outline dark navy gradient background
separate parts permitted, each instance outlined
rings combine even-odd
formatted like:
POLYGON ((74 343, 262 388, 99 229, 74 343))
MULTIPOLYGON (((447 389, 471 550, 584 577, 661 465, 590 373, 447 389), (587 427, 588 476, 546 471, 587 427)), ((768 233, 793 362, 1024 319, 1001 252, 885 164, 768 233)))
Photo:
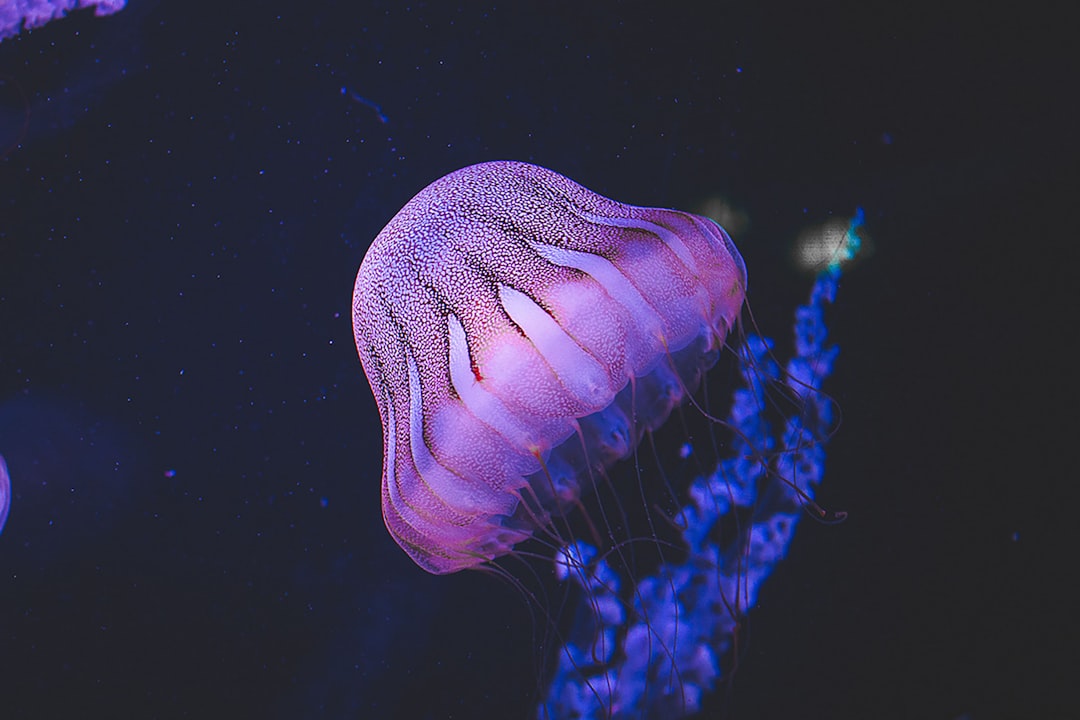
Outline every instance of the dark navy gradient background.
POLYGON ((527 3, 133 2, 105 20, 84 12, 0 44, 0 447, 15 496, 0 542, 0 717, 521 718, 535 708, 538 641, 530 610, 510 585, 479 573, 433 578, 417 568, 386 534, 378 508, 382 433, 351 339, 353 276, 371 238, 416 191, 447 172, 482 160, 515 159, 542 164, 619 201, 696 210, 722 195, 750 220, 733 234, 750 270, 750 302, 762 331, 786 341, 793 311, 812 281, 791 262, 791 244, 802 229, 864 206, 872 250, 844 279, 830 329, 844 350, 830 387, 844 409, 820 500, 850 517, 838 527, 802 522, 789 557, 766 585, 751 619, 740 670, 709 711, 739 718, 1014 718, 1075 716, 1076 635, 1072 523, 1077 398, 1070 337, 1075 337, 1077 161, 1075 64, 1064 18, 1038 14, 1032 5, 865 3, 527 3))

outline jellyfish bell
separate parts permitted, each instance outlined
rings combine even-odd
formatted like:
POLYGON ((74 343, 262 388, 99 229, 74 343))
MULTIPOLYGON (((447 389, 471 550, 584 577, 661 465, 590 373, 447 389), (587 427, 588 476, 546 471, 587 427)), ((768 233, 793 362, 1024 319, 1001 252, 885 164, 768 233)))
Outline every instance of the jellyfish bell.
POLYGON ((385 524, 397 543, 425 570, 439 575, 482 565, 513 552, 516 544, 554 528, 553 520, 576 506, 605 468, 630 455, 645 433, 660 426, 714 364, 745 302, 746 267, 726 231, 709 219, 681 211, 631 206, 603 197, 550 170, 520 162, 490 162, 464 168, 437 180, 412 198, 377 236, 358 270, 352 301, 357 350, 380 412, 384 438, 382 505, 385 524))

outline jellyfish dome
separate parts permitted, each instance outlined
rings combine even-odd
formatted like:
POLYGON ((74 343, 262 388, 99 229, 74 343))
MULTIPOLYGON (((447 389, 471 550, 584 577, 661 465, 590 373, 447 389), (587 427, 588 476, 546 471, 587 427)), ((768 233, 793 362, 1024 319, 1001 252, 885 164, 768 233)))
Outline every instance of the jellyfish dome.
POLYGON ((382 505, 386 526, 399 545, 423 568, 438 575, 473 567, 507 554, 576 502, 601 470, 631 453, 645 431, 660 426, 712 366, 744 303, 746 267, 726 231, 708 218, 674 210, 631 206, 603 197, 550 170, 519 162, 489 162, 460 169, 430 184, 406 204, 374 240, 358 271, 352 301, 357 350, 380 412, 384 438, 382 505))

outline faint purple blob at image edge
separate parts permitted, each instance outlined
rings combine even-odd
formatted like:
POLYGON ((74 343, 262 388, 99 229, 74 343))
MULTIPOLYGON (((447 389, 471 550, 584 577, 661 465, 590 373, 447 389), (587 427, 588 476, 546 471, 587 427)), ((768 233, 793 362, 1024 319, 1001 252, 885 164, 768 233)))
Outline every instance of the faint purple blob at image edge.
POLYGON ((10 479, 4 458, 0 455, 0 532, 2 532, 4 526, 7 518, 10 505, 11 493, 10 479))
POLYGON ((126 0, 6 0, 0 3, 0 41, 18 35, 21 31, 40 27, 51 21, 65 17, 71 11, 85 8, 94 7, 96 16, 106 16, 125 8, 126 0))

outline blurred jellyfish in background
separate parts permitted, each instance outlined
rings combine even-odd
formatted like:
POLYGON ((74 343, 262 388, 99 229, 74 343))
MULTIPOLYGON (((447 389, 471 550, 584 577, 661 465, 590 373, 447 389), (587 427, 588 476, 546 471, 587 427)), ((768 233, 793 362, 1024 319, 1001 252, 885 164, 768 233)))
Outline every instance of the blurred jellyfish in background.
POLYGON ((859 207, 850 220, 837 218, 807 229, 800 233, 793 248, 795 264, 805 270, 818 271, 832 267, 845 265, 856 259, 857 254, 865 259, 866 253, 864 246, 865 235, 862 229, 864 222, 864 211, 859 207))
POLYGON ((121 427, 83 403, 41 392, 0 403, 0 432, 6 464, 0 462, 0 519, 13 504, 18 511, 10 516, 3 537, 19 545, 19 550, 6 558, 24 583, 46 577, 58 567, 86 556, 95 542, 119 532, 134 514, 145 491, 137 482, 142 461, 132 436, 121 427), (50 557, 50 563, 41 563, 39 557, 50 557), (16 483, 10 482, 10 474, 16 475, 16 483))
POLYGON ((0 455, 0 532, 2 532, 4 526, 9 512, 11 495, 11 490, 10 479, 4 458, 0 455))
POLYGON ((710 476, 697 478, 690 486, 689 501, 678 515, 686 559, 661 564, 656 572, 629 584, 593 546, 579 541, 565 547, 555 559, 556 573, 584 589, 591 611, 581 615, 562 648, 547 699, 538 709, 539 718, 679 718, 700 711, 702 700, 722 676, 723 657, 734 650, 742 617, 755 603, 761 584, 785 555, 804 508, 821 519, 832 520, 811 499, 824 474, 825 445, 835 427, 833 402, 821 392, 822 383, 831 373, 839 347, 826 344, 825 306, 835 300, 841 266, 857 253, 863 216, 861 209, 833 239, 832 251, 817 253, 813 265, 821 269, 807 303, 795 311, 794 354, 783 373, 772 358, 772 340, 751 335, 739 351, 742 386, 736 390, 727 423, 733 431, 729 454, 710 476), (775 431, 766 418, 770 397, 769 385, 782 382, 798 403, 775 431))
POLYGON ((152 51, 142 31, 159 0, 142 0, 120 13, 125 4, 122 0, 60 0, 52 2, 37 0, 0 0, 0 48, 11 51, 7 58, 26 56, 27 62, 9 63, 0 68, 0 160, 21 149, 52 141, 58 134, 71 129, 109 102, 112 92, 150 69, 149 55, 152 51), (70 21, 52 23, 66 17, 70 21))
POLYGON ((53 20, 64 17, 71 11, 85 8, 94 7, 96 16, 104 16, 117 12, 125 7, 126 0, 4 0, 0 5, 0 40, 17 35, 22 31, 42 26, 53 20))

